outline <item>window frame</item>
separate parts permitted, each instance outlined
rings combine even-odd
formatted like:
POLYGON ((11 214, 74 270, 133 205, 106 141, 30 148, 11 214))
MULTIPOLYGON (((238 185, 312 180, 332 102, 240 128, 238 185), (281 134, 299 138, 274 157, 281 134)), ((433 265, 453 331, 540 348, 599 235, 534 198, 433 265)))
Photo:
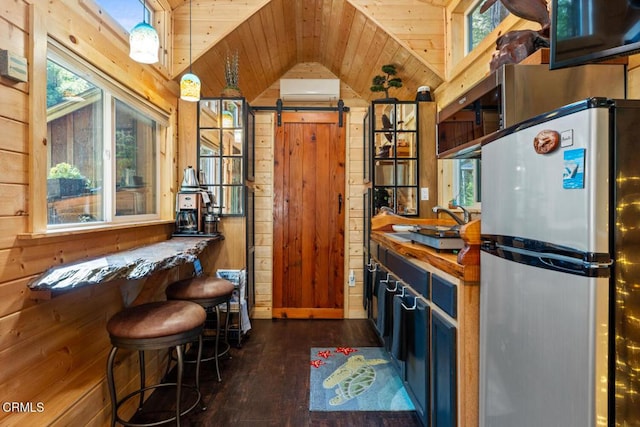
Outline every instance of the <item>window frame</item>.
MULTIPOLYGON (((86 228, 117 226, 157 220, 161 220, 161 170, 162 166, 161 151, 162 141, 165 137, 170 124, 169 116, 164 112, 142 98, 49 36, 47 41, 46 62, 52 60, 87 80, 103 91, 102 105, 103 125, 102 133, 103 143, 103 156, 105 167, 103 174, 104 183, 109 181, 109 185, 103 185, 103 220, 83 223, 49 224, 45 215, 44 228, 48 231, 57 231, 74 230, 86 228), (155 122, 155 148, 154 183, 151 189, 155 194, 154 213, 134 215, 116 215, 115 171, 116 167, 115 154, 115 134, 113 130, 116 112, 116 99, 155 122)), ((46 180, 48 168, 40 171, 46 180)), ((50 156, 46 152, 45 157, 47 164, 50 156)), ((47 115, 45 110, 45 128, 47 121, 47 115)))

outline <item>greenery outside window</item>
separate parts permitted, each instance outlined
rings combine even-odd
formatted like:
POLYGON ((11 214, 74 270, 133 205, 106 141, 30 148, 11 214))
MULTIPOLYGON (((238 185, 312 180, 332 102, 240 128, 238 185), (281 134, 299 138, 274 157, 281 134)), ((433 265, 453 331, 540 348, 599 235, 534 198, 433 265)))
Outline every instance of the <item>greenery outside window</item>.
POLYGON ((481 6, 485 3, 485 0, 478 0, 470 9, 466 16, 467 36, 467 53, 472 51, 478 44, 502 22, 509 12, 500 1, 496 1, 490 8, 483 13, 480 13, 481 6))
POLYGON ((97 223, 130 222, 159 218, 158 176, 159 164, 159 138, 168 120, 160 111, 133 95, 93 67, 76 58, 52 41, 48 49, 47 72, 47 172, 48 228, 65 228, 97 223))
POLYGON ((586 17, 590 15, 582 11, 588 9, 591 5, 587 0, 557 0, 557 35, 558 39, 569 39, 582 35, 593 34, 593 22, 588 21, 586 17))

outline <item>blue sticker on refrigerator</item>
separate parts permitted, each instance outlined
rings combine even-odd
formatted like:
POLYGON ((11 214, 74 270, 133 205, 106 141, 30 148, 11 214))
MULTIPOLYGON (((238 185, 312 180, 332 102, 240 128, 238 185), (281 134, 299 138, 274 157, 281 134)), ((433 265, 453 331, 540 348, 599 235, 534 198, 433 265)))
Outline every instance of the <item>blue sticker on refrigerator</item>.
POLYGON ((584 189, 584 176, 585 154, 586 149, 583 148, 564 151, 563 174, 563 189, 584 189))

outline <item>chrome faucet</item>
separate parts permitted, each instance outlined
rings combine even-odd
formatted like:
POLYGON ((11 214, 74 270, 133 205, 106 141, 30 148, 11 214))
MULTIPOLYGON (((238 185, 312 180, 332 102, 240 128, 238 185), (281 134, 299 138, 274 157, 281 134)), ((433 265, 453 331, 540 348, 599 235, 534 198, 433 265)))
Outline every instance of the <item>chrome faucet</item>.
POLYGON ((463 211, 463 219, 450 210, 439 206, 433 207, 433 212, 437 214, 440 212, 444 212, 450 216, 455 220, 457 224, 462 225, 468 223, 471 219, 471 212, 465 208, 461 206, 456 206, 463 211))

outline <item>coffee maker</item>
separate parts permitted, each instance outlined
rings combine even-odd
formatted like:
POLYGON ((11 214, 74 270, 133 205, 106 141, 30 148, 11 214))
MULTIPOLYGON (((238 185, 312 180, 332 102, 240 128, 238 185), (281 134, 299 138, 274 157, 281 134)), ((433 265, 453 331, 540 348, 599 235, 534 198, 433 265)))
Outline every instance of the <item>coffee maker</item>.
POLYGON ((180 190, 176 197, 176 234, 198 234, 202 229, 202 216, 204 212, 205 205, 196 176, 195 170, 189 165, 184 171, 184 176, 180 190))
POLYGON ((186 192, 182 191, 177 194, 177 198, 176 202, 177 206, 176 217, 176 234, 198 234, 202 229, 202 220, 204 209, 202 197, 200 193, 196 192, 186 192))

